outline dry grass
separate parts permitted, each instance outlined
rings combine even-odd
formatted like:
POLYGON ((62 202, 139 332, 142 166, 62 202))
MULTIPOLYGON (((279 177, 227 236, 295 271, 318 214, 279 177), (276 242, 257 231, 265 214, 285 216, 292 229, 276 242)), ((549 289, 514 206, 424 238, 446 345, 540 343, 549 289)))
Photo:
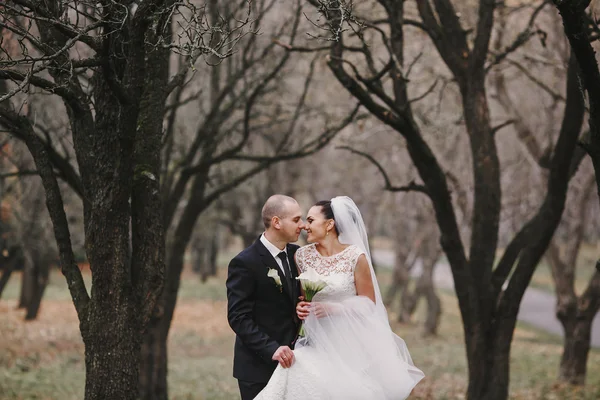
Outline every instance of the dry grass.
MULTIPOLYGON (((39 320, 23 323, 23 312, 15 309, 14 286, 10 291, 12 295, 0 302, 0 396, 3 400, 22 399, 83 399, 84 374, 83 347, 78 329, 78 321, 59 273, 54 273, 50 295, 43 302, 39 320)), ((203 285, 194 275, 187 273, 182 286, 169 341, 169 382, 171 399, 237 399, 237 385, 231 374, 233 335, 227 324, 223 274, 203 285)), ((419 309, 414 324, 404 325, 393 323, 394 330, 406 340, 414 360, 427 376, 415 389, 412 399, 463 399, 466 386, 466 364, 460 317, 454 295, 442 292, 443 312, 439 338, 422 337, 420 323, 424 309, 419 309)), ((512 352, 511 379, 511 399, 600 399, 600 352, 594 350, 590 355, 587 388, 573 389, 554 384, 562 348, 560 339, 544 334, 526 326, 519 325, 516 331, 512 352)), ((18 275, 9 285, 18 286, 18 275)))

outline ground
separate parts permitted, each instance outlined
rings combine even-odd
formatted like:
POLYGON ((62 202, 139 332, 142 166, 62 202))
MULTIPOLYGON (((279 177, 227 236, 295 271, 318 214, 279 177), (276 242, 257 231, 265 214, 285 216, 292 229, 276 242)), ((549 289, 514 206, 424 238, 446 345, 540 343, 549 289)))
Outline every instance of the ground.
MULTIPOLYGON (((83 345, 79 334, 77 318, 62 275, 54 270, 38 320, 30 322, 23 322, 23 311, 16 309, 20 275, 13 276, 0 304, 0 398, 4 400, 23 399, 83 399, 84 380, 83 345)), ((237 384, 231 376, 232 354, 234 337, 227 323, 224 281, 226 273, 222 267, 219 276, 204 284, 190 271, 185 272, 169 341, 169 387, 171 399, 237 399, 237 384)), ((421 335, 420 321, 423 317, 423 309, 419 310, 414 322, 408 325, 397 325, 393 311, 390 315, 394 330, 405 339, 415 363, 428 376, 415 388, 411 399, 463 399, 466 385, 466 364, 460 317, 455 297, 449 292, 442 292, 443 314, 438 338, 428 338, 421 335)), ((577 399, 588 400, 600 398, 600 350, 590 353, 588 379, 585 389, 573 389, 555 384, 562 347, 561 340, 520 323, 516 331, 512 350, 510 399, 577 399)), ((384 274, 380 278, 384 287, 389 276, 384 274)))

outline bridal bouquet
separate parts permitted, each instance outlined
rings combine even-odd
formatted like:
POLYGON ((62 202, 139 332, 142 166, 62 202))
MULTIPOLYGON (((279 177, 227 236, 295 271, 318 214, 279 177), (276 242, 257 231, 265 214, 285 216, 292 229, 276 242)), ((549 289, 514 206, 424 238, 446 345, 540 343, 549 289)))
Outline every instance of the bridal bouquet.
MULTIPOLYGON (((306 271, 299 275, 296 279, 300 281, 302 289, 304 290, 305 301, 311 302, 314 296, 328 285, 324 280, 325 278, 314 270, 313 268, 308 268, 306 271)), ((305 336, 304 328, 304 324, 303 322, 300 329, 299 336, 305 336)))

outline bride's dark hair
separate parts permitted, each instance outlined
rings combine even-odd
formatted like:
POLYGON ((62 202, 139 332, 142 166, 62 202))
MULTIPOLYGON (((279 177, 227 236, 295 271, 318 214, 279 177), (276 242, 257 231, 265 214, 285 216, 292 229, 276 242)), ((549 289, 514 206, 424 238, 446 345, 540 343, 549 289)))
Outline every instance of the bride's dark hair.
MULTIPOLYGON (((335 222, 335 217, 331 205, 331 201, 329 200, 321 200, 314 204, 314 206, 319 206, 321 207, 322 213, 326 219, 333 219, 335 222)), ((339 230, 338 232, 337 224, 334 224, 334 229, 337 235, 339 236, 339 230)))

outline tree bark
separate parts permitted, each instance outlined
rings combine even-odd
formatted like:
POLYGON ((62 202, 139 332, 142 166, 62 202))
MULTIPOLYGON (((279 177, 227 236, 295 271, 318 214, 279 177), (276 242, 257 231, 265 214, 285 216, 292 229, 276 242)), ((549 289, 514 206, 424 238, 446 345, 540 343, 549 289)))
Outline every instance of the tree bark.
POLYGON ((153 317, 144 336, 141 352, 140 370, 139 398, 146 400, 168 400, 167 369, 168 358, 167 345, 168 332, 165 332, 161 323, 162 314, 163 314, 162 306, 157 306, 153 317))
POLYGON ((430 336, 437 335, 437 331, 441 314, 441 302, 436 292, 433 280, 433 272, 440 255, 440 250, 430 248, 433 246, 424 246, 426 251, 421 253, 423 265, 423 271, 416 283, 415 288, 412 292, 409 290, 404 290, 401 300, 401 305, 400 318, 404 321, 410 321, 415 311, 421 297, 425 297, 427 304, 427 313, 423 328, 425 335, 430 336))
POLYGON ((21 288, 19 296, 19 301, 17 307, 19 309, 25 309, 30 302, 33 296, 35 275, 34 267, 30 260, 25 259, 23 264, 21 284, 21 288))
MULTIPOLYGON (((587 363, 590 347, 592 319, 587 318, 579 319, 579 315, 570 315, 559 318, 564 329, 565 336, 559 372, 559 379, 573 385, 582 385, 585 383, 587 368, 587 363)), ((577 309, 575 314, 580 314, 577 309)))
POLYGON ((14 246, 8 249, 9 256, 3 260, 2 271, 2 275, 0 278, 0 297, 1 299, 4 290, 17 264, 22 259, 19 256, 20 251, 18 247, 14 246))
POLYGON ((219 248, 219 238, 217 232, 215 231, 213 236, 210 239, 207 247, 202 270, 200 275, 202 282, 206 282, 210 276, 217 276, 217 260, 219 248))
MULTIPOLYGON (((403 294, 410 279, 410 272, 413 266, 416 261, 416 257, 412 257, 412 260, 409 260, 411 254, 397 248, 396 252, 394 268, 392 274, 392 282, 384 298, 384 304, 388 307, 392 305, 399 292, 403 294)), ((398 320, 401 322, 407 322, 409 321, 398 320)), ((401 314, 399 316, 401 319, 401 314)))
MULTIPOLYGON (((109 304, 99 305, 93 304, 90 310, 90 323, 84 335, 86 373, 85 400, 116 399, 138 399, 138 362, 141 337, 139 327, 140 317, 139 312, 126 301, 116 304, 109 300, 109 304)), ((105 264, 109 270, 117 269, 122 266, 113 262, 105 264)))
POLYGON ((33 320, 37 318, 38 313, 44 293, 48 283, 50 265, 49 264, 49 260, 34 255, 31 259, 32 266, 31 289, 31 295, 25 307, 26 308, 25 321, 33 320))

